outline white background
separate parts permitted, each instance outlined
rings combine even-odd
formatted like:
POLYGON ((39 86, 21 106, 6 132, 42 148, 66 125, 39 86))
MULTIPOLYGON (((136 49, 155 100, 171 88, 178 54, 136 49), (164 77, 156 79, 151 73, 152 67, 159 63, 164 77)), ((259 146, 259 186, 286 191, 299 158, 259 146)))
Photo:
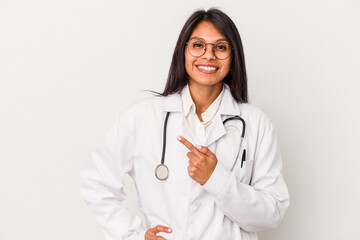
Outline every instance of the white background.
MULTIPOLYGON (((163 91, 175 43, 185 21, 196 8, 218 6, 232 18, 238 28, 243 40, 249 80, 250 101, 267 112, 276 125, 284 160, 284 174, 291 196, 291 205, 279 229, 260 233, 262 240, 360 239, 359 227, 360 217, 360 146, 359 142, 360 102, 360 3, 356 0, 304 0, 300 1, 282 0, 267 1, 247 0, 230 1, 192 0, 181 1, 49 0, 0 0, 0 240, 88 240, 105 239, 79 193, 79 172, 90 151, 100 143, 115 119, 116 115, 135 102, 148 95, 144 90, 163 91)), ((131 184, 127 188, 130 207, 136 206, 131 184)))

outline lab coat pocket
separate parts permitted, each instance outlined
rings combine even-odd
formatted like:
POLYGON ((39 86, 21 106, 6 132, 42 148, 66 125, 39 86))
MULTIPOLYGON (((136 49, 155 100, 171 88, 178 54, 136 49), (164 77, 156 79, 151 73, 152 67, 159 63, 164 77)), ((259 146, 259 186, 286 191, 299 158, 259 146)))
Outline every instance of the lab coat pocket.
POLYGON ((248 184, 250 183, 252 174, 253 166, 253 160, 251 159, 245 159, 241 164, 241 161, 238 163, 234 170, 236 175, 237 180, 243 183, 248 184))

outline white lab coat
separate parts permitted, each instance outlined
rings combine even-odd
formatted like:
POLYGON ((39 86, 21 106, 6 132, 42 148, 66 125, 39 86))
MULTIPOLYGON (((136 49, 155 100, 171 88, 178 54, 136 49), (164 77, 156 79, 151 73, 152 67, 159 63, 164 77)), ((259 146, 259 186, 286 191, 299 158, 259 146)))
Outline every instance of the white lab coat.
POLYGON ((94 216, 101 226, 107 240, 143 240, 146 229, 158 225, 164 225, 173 228, 172 234, 161 233, 166 239, 183 240, 228 240, 253 240, 258 239, 256 232, 277 227, 289 205, 288 191, 282 176, 282 162, 273 125, 265 113, 252 105, 237 103, 232 97, 229 88, 225 84, 225 92, 208 137, 206 146, 217 155, 218 162, 209 180, 203 187, 187 175, 188 159, 186 155, 189 150, 176 139, 179 134, 195 144, 197 143, 184 117, 180 94, 173 94, 166 97, 154 97, 142 101, 132 106, 119 116, 101 145, 92 151, 81 172, 81 192, 94 216), (146 216, 146 228, 142 226, 140 218, 129 211, 123 203, 126 196, 123 189, 123 176, 127 173, 132 177, 136 185, 139 198, 139 208, 146 216), (167 129, 165 164, 169 167, 169 178, 160 182, 154 175, 155 168, 161 161, 164 119, 166 112, 170 112, 167 129), (236 166, 230 171, 236 157, 242 125, 240 121, 231 121, 231 127, 224 128, 222 120, 235 115, 240 115, 246 122, 245 137, 236 166), (241 168, 241 157, 242 149, 246 149, 246 159, 241 168))

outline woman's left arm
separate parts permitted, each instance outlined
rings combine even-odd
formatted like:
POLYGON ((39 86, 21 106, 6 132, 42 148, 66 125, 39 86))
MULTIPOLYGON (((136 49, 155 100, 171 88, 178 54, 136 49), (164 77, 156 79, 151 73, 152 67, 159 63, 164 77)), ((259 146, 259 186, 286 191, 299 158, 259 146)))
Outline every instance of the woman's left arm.
POLYGON ((285 212, 289 205, 289 194, 284 180, 282 176, 282 161, 273 125, 265 114, 260 118, 257 145, 255 151, 254 163, 250 185, 241 182, 237 179, 235 174, 226 168, 218 161, 216 166, 210 177, 203 186, 204 189, 214 196, 217 206, 221 208, 225 215, 247 232, 254 232, 274 228, 278 226, 285 212))
POLYGON ((273 125, 267 116, 264 113, 259 119, 258 126, 252 131, 257 131, 256 136, 256 146, 254 150, 254 161, 250 184, 241 182, 236 175, 218 161, 216 156, 206 147, 194 146, 183 137, 177 138, 191 151, 186 155, 189 159, 188 173, 191 178, 201 184, 205 190, 211 194, 215 199, 217 205, 227 217, 237 224, 246 231, 253 232, 274 228, 278 226, 285 212, 289 205, 289 196, 287 188, 282 175, 282 161, 273 125))

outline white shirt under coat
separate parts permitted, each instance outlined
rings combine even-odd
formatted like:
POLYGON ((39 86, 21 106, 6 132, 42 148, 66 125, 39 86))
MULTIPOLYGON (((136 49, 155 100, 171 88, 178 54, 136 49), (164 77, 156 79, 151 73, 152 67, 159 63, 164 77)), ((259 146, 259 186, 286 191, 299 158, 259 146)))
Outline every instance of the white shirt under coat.
MULTIPOLYGON (((179 134, 192 142, 196 142, 184 116, 180 93, 173 94, 166 97, 153 97, 140 102, 129 108, 118 117, 101 145, 92 151, 81 172, 81 192, 91 211, 101 226, 107 240, 144 240, 145 231, 149 228, 159 225, 169 226, 174 230, 171 234, 161 233, 166 239, 183 240, 258 240, 256 232, 277 227, 289 205, 288 191, 282 175, 282 161, 273 125, 265 113, 261 110, 249 104, 240 104, 234 100, 227 85, 224 85, 224 94, 204 145, 217 155, 218 162, 209 180, 202 186, 187 175, 188 160, 186 154, 189 150, 176 139, 179 134), (239 136, 234 127, 228 129, 224 127, 223 120, 238 114, 246 121, 246 131, 241 153, 243 148, 247 150, 246 159, 241 169, 239 159, 232 172, 230 171, 239 144, 239 136), (123 178, 124 174, 128 174, 134 179, 139 197, 139 208, 146 217, 145 229, 142 225, 141 219, 128 210, 124 204, 125 196, 123 178), (167 131, 165 163, 169 169, 169 178, 160 182, 154 175, 155 168, 161 162, 162 146, 162 137, 164 121, 167 112, 170 112, 167 131)), ((242 129, 241 121, 231 121, 233 126, 242 129)))
POLYGON ((190 90, 187 84, 183 89, 180 94, 182 99, 183 109, 184 115, 189 125, 197 140, 196 142, 193 142, 193 144, 205 145, 206 139, 208 135, 209 130, 211 129, 211 125, 220 105, 224 92, 224 87, 215 100, 211 104, 201 115, 203 121, 201 122, 196 113, 196 107, 191 95, 190 90))

